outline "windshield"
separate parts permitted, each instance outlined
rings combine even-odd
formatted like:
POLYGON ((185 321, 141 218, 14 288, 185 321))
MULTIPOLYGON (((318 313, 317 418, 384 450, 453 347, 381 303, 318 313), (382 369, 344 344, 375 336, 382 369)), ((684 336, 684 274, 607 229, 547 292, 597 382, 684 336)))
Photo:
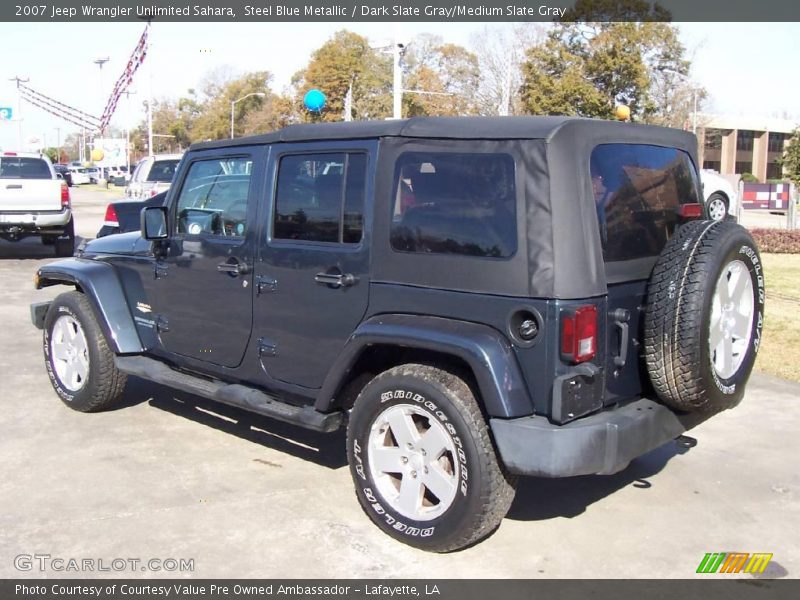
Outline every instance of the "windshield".
POLYGON ((20 157, 0 157, 0 177, 5 178, 28 179, 51 179, 52 177, 48 164, 44 160, 36 158, 20 157))
POLYGON ((172 159, 170 160, 158 160, 153 163, 147 178, 147 182, 164 182, 168 183, 172 181, 179 159, 172 159))

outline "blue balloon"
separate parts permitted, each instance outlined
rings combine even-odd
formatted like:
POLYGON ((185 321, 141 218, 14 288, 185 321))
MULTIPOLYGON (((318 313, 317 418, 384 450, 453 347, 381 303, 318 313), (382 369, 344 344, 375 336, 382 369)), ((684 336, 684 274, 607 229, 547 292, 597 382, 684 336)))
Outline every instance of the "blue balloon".
POLYGON ((325 105, 326 101, 326 97, 324 93, 317 89, 312 89, 307 92, 304 97, 304 104, 308 110, 319 112, 325 105))

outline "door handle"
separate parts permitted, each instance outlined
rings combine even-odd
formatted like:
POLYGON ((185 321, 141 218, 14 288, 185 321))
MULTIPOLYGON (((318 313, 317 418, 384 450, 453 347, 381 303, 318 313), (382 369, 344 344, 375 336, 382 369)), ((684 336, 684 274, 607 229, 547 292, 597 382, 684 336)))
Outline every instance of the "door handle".
POLYGON ((357 283, 358 279, 352 274, 342 274, 318 273, 315 277, 315 282, 335 288, 345 287, 349 287, 357 283))
POLYGON ((250 272, 250 268, 248 264, 234 259, 229 259, 229 261, 217 265, 217 271, 233 276, 243 275, 250 272))

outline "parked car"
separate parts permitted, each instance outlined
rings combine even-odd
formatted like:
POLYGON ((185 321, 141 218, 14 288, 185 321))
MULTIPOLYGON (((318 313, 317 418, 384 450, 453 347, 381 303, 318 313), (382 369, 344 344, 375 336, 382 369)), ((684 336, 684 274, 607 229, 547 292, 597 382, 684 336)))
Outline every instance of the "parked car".
MULTIPOLYGON (((108 409, 121 398, 129 374, 317 431, 347 428, 346 449, 355 493, 367 516, 389 536, 428 551, 447 552, 474 544, 498 527, 513 501, 518 476, 557 477, 612 473, 741 400, 763 335, 764 281, 758 250, 747 230, 735 223, 705 220, 697 167, 697 138, 689 132, 636 124, 561 117, 508 117, 500 118, 414 118, 406 120, 295 125, 267 135, 194 144, 180 164, 164 205, 143 208, 140 231, 92 240, 72 259, 39 266, 36 287, 64 284, 76 289, 31 307, 32 321, 44 331, 44 363, 55 392, 70 409, 87 412, 108 409)), ((688 502, 693 489, 687 485, 670 498, 677 504, 688 502)))
POLYGON ((106 178, 110 184, 119 185, 125 185, 127 181, 128 176, 127 167, 123 166, 114 166, 106 168, 105 173, 106 178), (122 182, 121 184, 117 183, 121 180, 122 182))
POLYGON ((93 184, 97 184, 103 176, 102 173, 102 169, 99 167, 87 167, 86 172, 89 178, 89 182, 93 184))
POLYGON ((43 244, 55 246, 56 256, 70 256, 74 250, 74 227, 69 190, 66 181, 58 178, 48 157, 37 153, 3 152, 0 156, 0 238, 15 242, 31 236, 39 236, 43 244))
POLYGON ((143 200, 169 189, 182 154, 161 154, 146 157, 139 161, 136 166, 126 189, 126 197, 136 200, 143 200))
POLYGON ((707 210, 710 218, 714 220, 724 220, 728 218, 734 218, 737 213, 739 200, 737 191, 731 183, 717 172, 709 170, 702 170, 700 174, 703 187, 703 195, 707 210))
POLYGON ((68 187, 72 187, 72 174, 69 169, 68 165, 58 164, 54 164, 53 167, 56 173, 61 175, 64 181, 67 183, 68 187))
POLYGON ((91 183, 89 175, 85 167, 78 167, 72 166, 68 168, 71 175, 73 185, 82 185, 91 183))
POLYGON ((108 204, 105 214, 104 222, 96 237, 98 238, 119 233, 125 233, 140 230, 140 214, 142 209, 149 206, 162 206, 166 198, 167 192, 162 192, 145 200, 122 200, 113 202, 108 204))

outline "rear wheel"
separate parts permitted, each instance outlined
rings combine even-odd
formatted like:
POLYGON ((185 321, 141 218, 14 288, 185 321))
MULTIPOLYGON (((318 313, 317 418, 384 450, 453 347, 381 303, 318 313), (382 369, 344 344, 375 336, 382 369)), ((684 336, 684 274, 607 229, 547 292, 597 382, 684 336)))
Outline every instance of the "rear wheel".
POLYGON ((649 282, 645 326, 645 358, 652 383, 660 400, 670 407, 681 410, 717 410, 734 405, 741 399, 758 351, 763 323, 765 290, 762 266, 757 248, 747 230, 732 222, 696 221, 684 225, 668 243, 659 259, 649 282))
POLYGON ((386 533, 407 544, 430 551, 445 552, 463 548, 485 537, 497 528, 510 507, 515 492, 515 479, 504 471, 498 460, 483 416, 471 390, 464 380, 454 374, 428 365, 406 364, 388 370, 371 381, 358 396, 348 424, 348 457, 358 499, 366 514, 386 533))
POLYGON ((117 370, 114 361, 114 354, 109 347, 87 298, 80 292, 74 291, 59 295, 50 306, 45 317, 43 344, 45 363, 52 385, 63 402, 72 409, 82 412, 93 412, 105 409, 114 404, 123 394, 127 377, 117 370))

